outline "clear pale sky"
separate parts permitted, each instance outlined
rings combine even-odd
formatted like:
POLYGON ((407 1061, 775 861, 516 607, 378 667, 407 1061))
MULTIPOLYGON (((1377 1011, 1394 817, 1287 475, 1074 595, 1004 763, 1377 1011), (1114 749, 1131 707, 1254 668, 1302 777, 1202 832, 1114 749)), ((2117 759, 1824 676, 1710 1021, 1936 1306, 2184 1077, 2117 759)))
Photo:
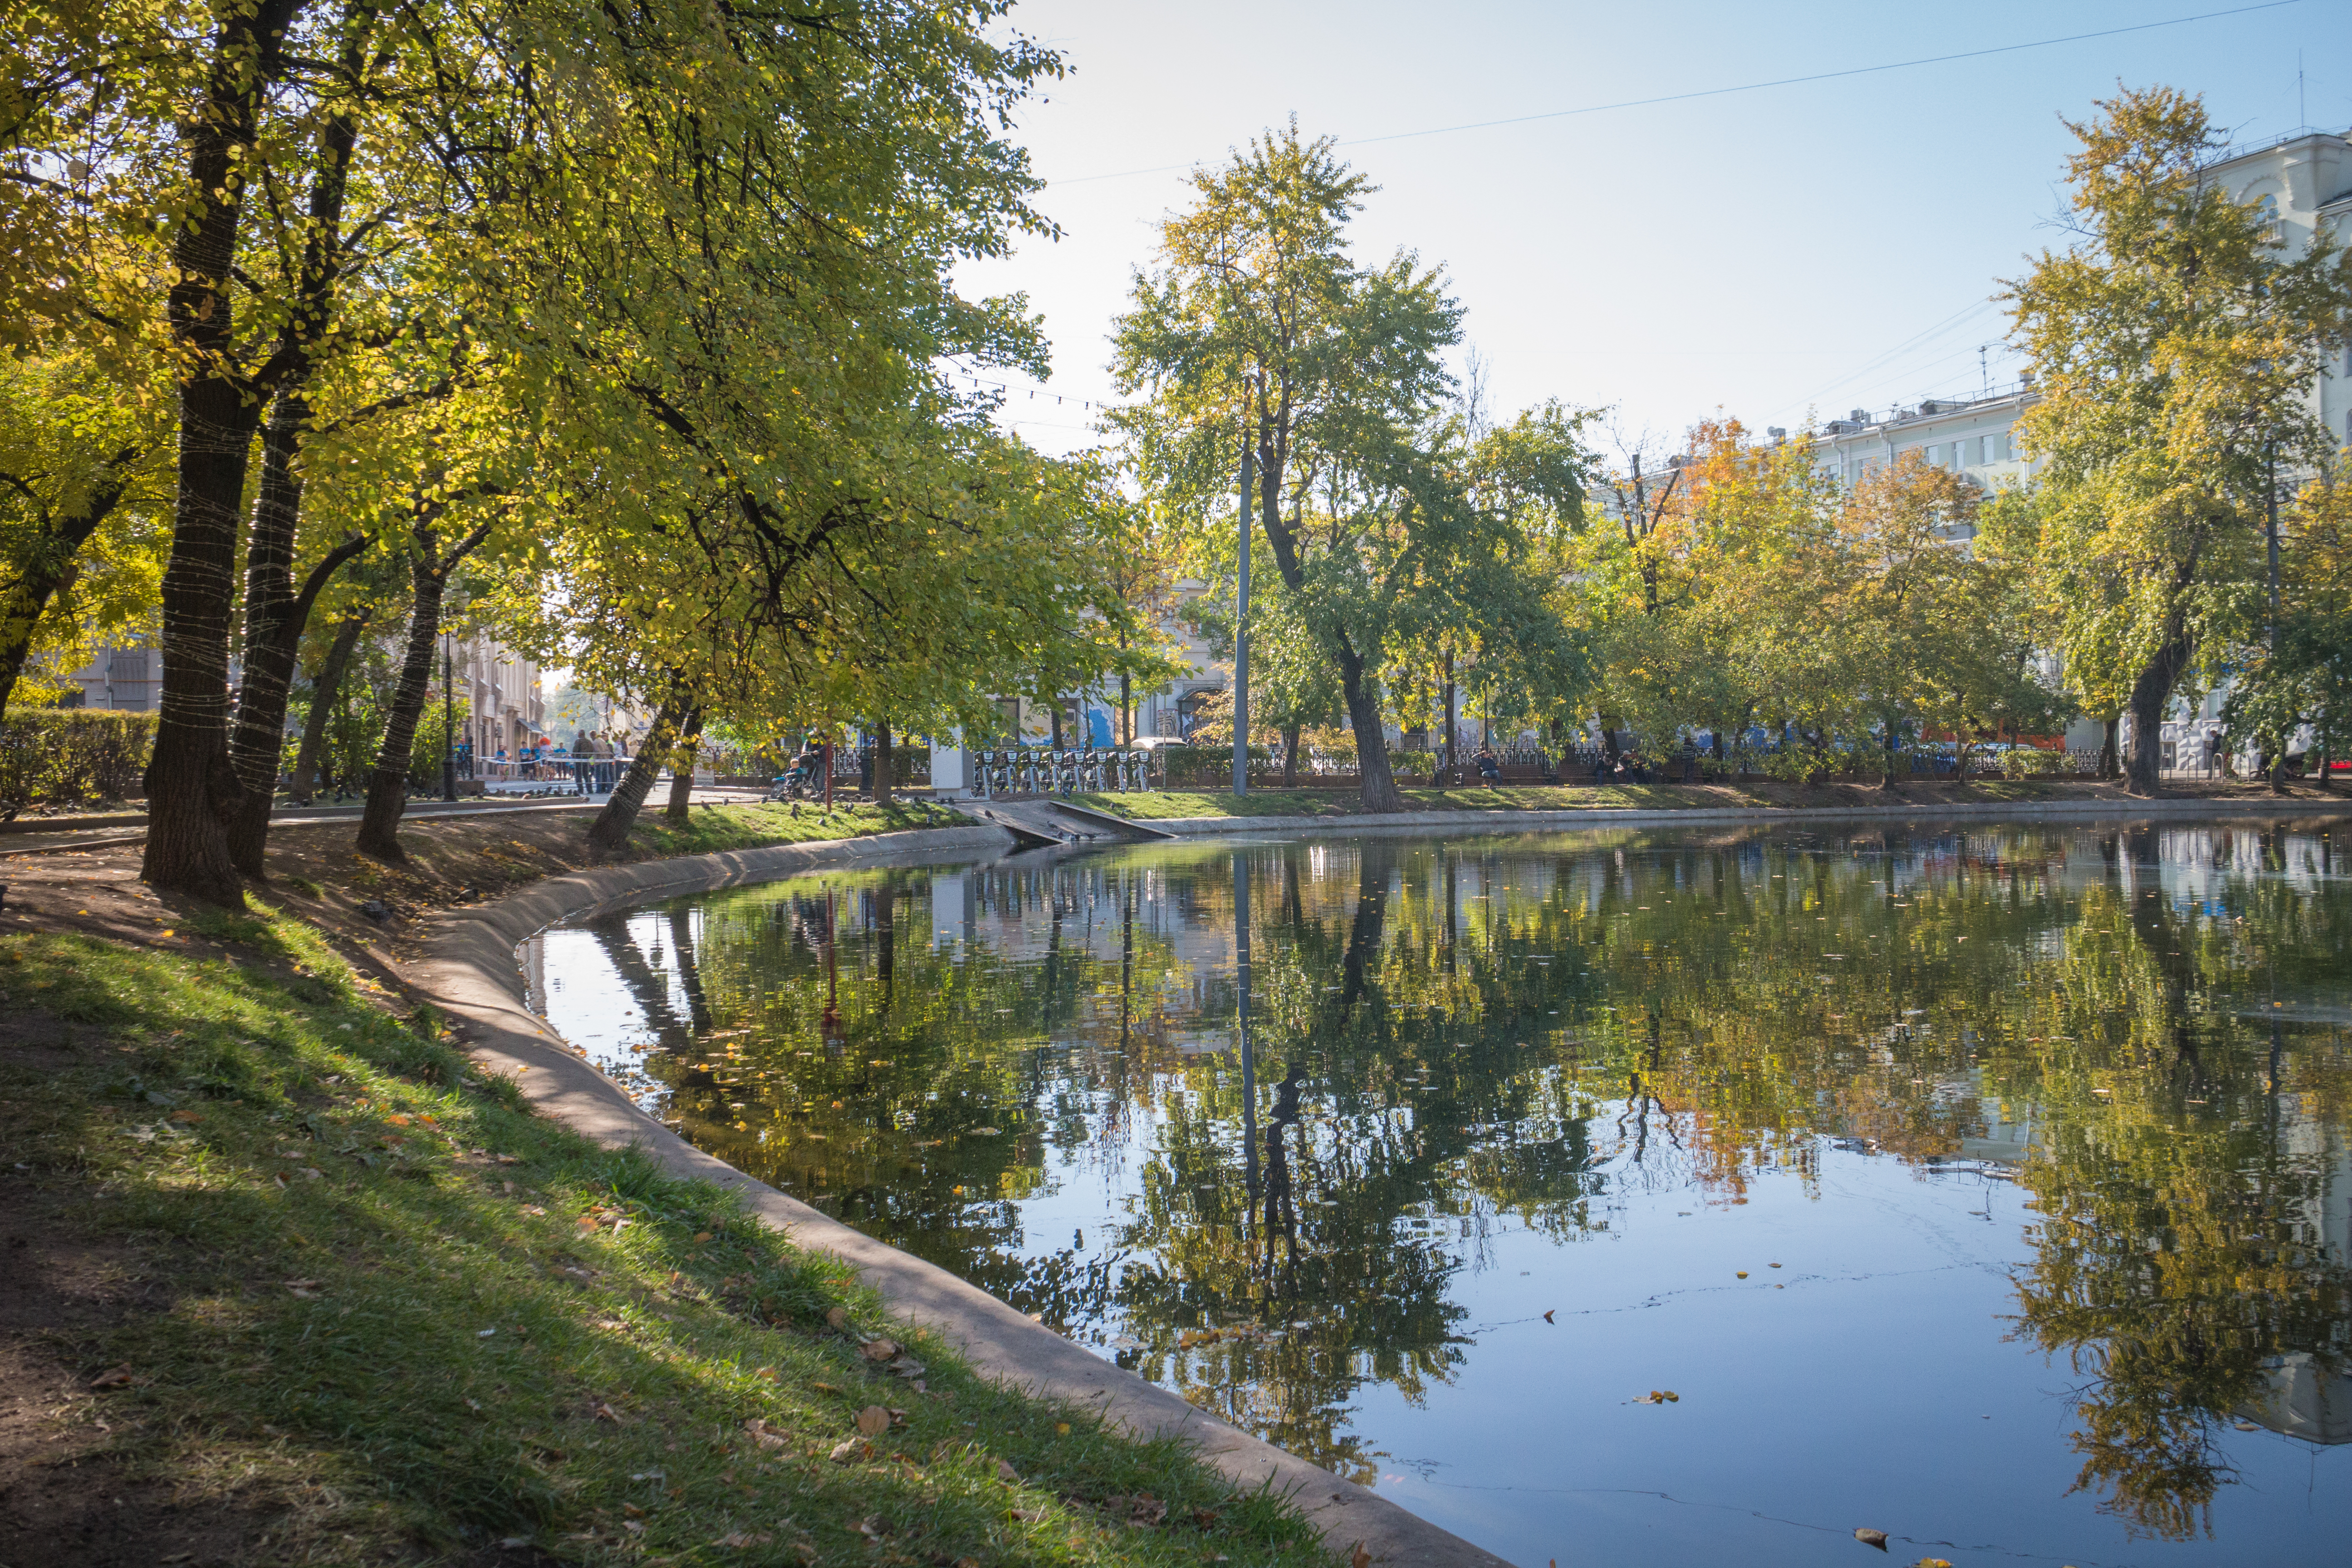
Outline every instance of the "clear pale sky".
MULTIPOLYGON (((1491 401, 1502 415, 1549 396, 1615 410, 1619 428, 1656 447, 1718 407, 1759 427, 1979 389, 1981 344, 1996 385, 2014 378, 1991 292, 2035 250, 2058 245, 2066 129, 2117 84, 2169 84, 2202 93, 2218 124, 2241 145, 2267 142, 2306 124, 2340 132, 2352 125, 2352 3, 2303 0, 2173 26, 1822 81, 1342 147, 1379 186, 1353 231, 1367 260, 1405 247, 1443 266, 1466 310, 1466 339, 1489 363, 1491 401)), ((1048 451, 1092 444, 1084 401, 1110 397, 1106 336, 1136 267, 1150 261, 1159 217, 1188 197, 1182 172, 1297 114, 1302 132, 1363 139, 1974 51, 2236 9, 2231 0, 2058 5, 1986 0, 1968 6, 1711 4, 1612 4, 1023 0, 1011 25, 1064 54, 1073 73, 1024 110, 1019 135, 1048 184, 1039 205, 1066 232, 959 275, 971 292, 1027 291, 1055 345, 1049 389, 1013 376, 1006 416, 1048 451)))

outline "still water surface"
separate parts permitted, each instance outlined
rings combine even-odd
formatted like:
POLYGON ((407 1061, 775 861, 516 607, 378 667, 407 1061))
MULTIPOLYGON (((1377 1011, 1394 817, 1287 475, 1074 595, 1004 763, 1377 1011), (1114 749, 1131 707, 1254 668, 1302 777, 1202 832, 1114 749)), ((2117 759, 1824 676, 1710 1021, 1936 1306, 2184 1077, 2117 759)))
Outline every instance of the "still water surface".
POLYGON ((966 1276, 1109 1358, 1523 1564, 1860 1563, 1853 1527, 1885 1529, 1901 1563, 2340 1564, 2352 1552, 2352 824, 2296 823, 1634 833, 1205 844, 801 878, 629 910, 545 933, 525 954, 547 1016, 704 1148, 863 1229, 966 1276))

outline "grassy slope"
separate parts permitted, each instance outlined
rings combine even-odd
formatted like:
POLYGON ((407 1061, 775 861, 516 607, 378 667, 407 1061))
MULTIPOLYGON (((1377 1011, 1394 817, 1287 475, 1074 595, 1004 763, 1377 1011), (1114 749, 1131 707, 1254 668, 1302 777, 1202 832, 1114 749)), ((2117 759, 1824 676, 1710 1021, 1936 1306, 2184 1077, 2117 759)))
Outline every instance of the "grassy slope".
POLYGON ((745 1220, 730 1197, 593 1146, 528 1113, 507 1084, 477 1081, 429 1015, 394 1019, 310 926, 268 912, 192 921, 221 954, 203 959, 54 932, 0 938, 0 1016, 64 1036, 67 1066, 0 1052, 15 1208, 50 1213, 70 1239, 127 1251, 169 1301, 68 1347, 84 1379, 122 1366, 131 1381, 94 1396, 111 1431, 79 1460, 171 1479, 190 1513, 239 1509, 273 1523, 237 1562, 533 1561, 522 1544, 575 1562, 910 1564, 1325 1563, 1312 1530, 1271 1499, 1240 1496, 1180 1451, 1111 1436, 1085 1417, 977 1381, 939 1342, 900 1333, 835 1269, 745 1220), (858 1329, 898 1336, 927 1367, 926 1394, 862 1355, 858 1329), (886 1431, 861 1437, 856 1421, 865 1407, 904 1411, 886 1431), (1129 1524, 1161 1503, 1161 1529, 1129 1524))
MULTIPOLYGON (((1919 805, 1962 800, 2020 801, 2047 798, 2067 792, 2036 781, 1990 780, 1958 788, 1909 789, 1889 795, 1869 786, 1777 786, 1767 784, 1687 786, 1649 785, 1472 787, 1405 789, 1402 792, 1408 810, 1496 812, 1631 808, 1660 810, 1735 807, 1772 808, 1801 805, 1919 805)), ((1226 792, 1083 795, 1080 803, 1134 820, 1178 817, 1357 815, 1361 807, 1352 791, 1259 789, 1242 798, 1226 792)))

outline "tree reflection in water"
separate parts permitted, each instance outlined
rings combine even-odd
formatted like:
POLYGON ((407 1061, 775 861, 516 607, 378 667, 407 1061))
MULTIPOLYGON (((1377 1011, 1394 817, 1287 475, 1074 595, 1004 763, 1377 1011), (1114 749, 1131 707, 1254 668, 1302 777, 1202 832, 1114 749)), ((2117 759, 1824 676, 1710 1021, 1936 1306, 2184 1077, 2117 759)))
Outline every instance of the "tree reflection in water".
POLYGON ((1340 1469, 1370 1474, 1376 1436, 1357 1425, 1357 1393, 1375 1382, 1416 1400, 1460 1368, 1469 1342, 1454 1283, 1505 1227, 1575 1243, 1608 1230, 1612 1203, 1641 1191, 1738 1206, 1768 1177, 1817 1187, 1826 1148, 1902 1159, 1924 1175, 2018 1182, 2036 1211, 2013 1331, 2078 1377, 2080 1485, 2151 1534, 2194 1535, 2230 1472, 2220 1434, 2244 1420, 2328 1443, 2351 1439, 2352 1161, 2347 1161, 2347 869, 2326 825, 2301 825, 1640 834, 1153 847, 1100 856, 799 879, 595 920, 586 929, 638 1006, 666 1110, 698 1144, 896 1244, 935 1260, 1268 1439, 1340 1469), (1090 1184, 1106 1194, 1107 1232, 1045 1244, 1024 1211, 1090 1184))

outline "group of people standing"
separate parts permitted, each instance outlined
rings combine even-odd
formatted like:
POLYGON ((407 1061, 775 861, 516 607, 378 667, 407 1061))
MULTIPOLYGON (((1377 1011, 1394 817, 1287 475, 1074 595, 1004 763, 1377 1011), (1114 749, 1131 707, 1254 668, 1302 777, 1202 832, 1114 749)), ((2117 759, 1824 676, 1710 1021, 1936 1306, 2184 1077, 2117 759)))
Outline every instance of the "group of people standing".
POLYGON ((616 786, 621 771, 629 763, 610 740, 599 733, 584 732, 574 734, 561 758, 569 762, 579 795, 585 796, 608 794, 616 786))

